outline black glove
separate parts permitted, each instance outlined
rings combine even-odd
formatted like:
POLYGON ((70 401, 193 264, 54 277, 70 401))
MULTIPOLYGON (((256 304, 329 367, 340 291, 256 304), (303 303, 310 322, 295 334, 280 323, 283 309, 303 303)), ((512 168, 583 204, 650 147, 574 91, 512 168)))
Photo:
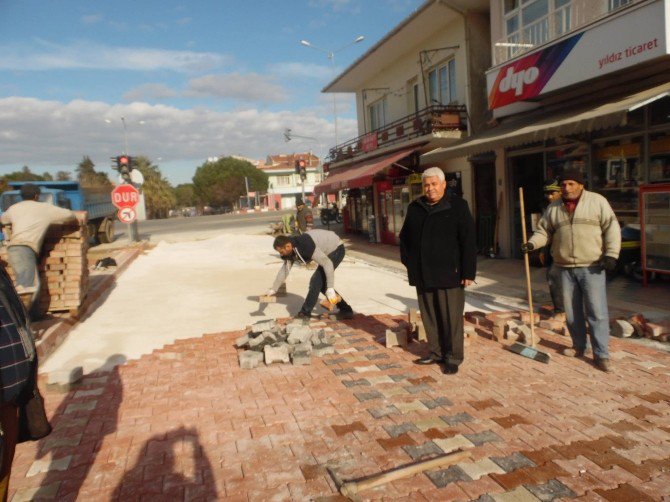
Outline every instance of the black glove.
POLYGON ((617 259, 609 256, 604 256, 602 259, 602 265, 606 272, 614 272, 617 266, 617 259))
POLYGON ((521 251, 524 253, 528 253, 534 250, 535 248, 535 246, 530 242, 528 242, 521 245, 521 251))

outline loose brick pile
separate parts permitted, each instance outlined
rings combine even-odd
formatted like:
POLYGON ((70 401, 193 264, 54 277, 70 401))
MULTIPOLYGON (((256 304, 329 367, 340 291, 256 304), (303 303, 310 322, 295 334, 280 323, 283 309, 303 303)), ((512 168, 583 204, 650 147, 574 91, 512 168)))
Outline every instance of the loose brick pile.
MULTIPOLYGON (((39 297, 35 307, 41 315, 48 312, 77 311, 87 293, 89 276, 86 256, 88 248, 88 238, 86 228, 86 222, 81 219, 79 221, 60 225, 52 225, 46 234, 38 267, 41 285, 39 297)), ((14 281, 14 274, 7 260, 7 248, 3 247, 0 251, 0 259, 14 281)))
POLYGON ((334 335, 325 329, 313 330, 301 321, 293 321, 283 326, 272 320, 265 320, 253 324, 247 334, 237 339, 235 345, 239 350, 238 355, 240 367, 246 369, 253 369, 263 362, 267 365, 274 363, 291 363, 295 365, 310 365, 312 356, 321 357, 325 355, 334 353, 333 343, 335 339, 334 335))

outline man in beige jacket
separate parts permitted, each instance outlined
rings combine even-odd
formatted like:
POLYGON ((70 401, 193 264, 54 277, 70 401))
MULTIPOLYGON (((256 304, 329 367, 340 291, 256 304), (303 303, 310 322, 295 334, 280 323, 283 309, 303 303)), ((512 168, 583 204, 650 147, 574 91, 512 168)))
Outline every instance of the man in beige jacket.
POLYGON ((76 220, 76 216, 73 211, 39 201, 40 189, 37 185, 28 183, 21 186, 21 193, 22 201, 10 206, 0 219, 2 225, 11 225, 12 231, 8 246, 8 261, 14 272, 17 292, 22 293, 32 293, 29 310, 39 295, 40 283, 37 265, 43 241, 48 228, 52 224, 76 220))
POLYGON ((606 291, 606 271, 615 270, 621 246, 621 235, 620 226, 608 201, 602 196, 584 189, 584 178, 579 170, 567 170, 560 178, 562 198, 550 204, 544 213, 533 236, 521 248, 524 253, 545 245, 551 240, 550 250, 555 266, 559 268, 567 324, 574 348, 563 351, 565 355, 583 357, 587 349, 587 321, 590 328, 590 340, 593 348, 594 362, 599 369, 608 373, 611 369, 608 350, 609 330, 609 318, 606 291))

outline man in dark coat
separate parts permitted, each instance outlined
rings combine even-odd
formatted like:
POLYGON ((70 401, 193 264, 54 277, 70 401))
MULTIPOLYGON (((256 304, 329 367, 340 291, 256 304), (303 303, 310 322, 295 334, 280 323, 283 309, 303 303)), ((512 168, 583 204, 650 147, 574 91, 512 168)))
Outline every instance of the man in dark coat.
POLYGON ((418 364, 431 364, 444 363, 443 372, 447 374, 455 374, 464 358, 463 316, 465 301, 464 288, 472 284, 476 274, 476 239, 474 222, 466 200, 454 195, 445 195, 446 183, 443 171, 435 166, 426 170, 422 175, 424 194, 409 205, 400 236, 401 259, 407 270, 410 285, 416 286, 420 312, 427 336, 430 354, 414 361, 418 364))

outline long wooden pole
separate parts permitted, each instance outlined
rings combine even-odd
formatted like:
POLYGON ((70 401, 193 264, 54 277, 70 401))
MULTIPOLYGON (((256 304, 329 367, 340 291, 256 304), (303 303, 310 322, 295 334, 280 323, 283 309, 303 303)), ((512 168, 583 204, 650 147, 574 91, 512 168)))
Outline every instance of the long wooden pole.
MULTIPOLYGON (((534 321, 532 297, 529 260, 528 253, 523 253, 524 257, 526 281, 527 285, 527 292, 529 308, 530 331, 531 335, 530 346, 535 347, 534 325, 534 321)), ((523 244, 527 242, 527 237, 525 213, 525 209, 523 187, 519 187, 520 208, 523 244)))
POLYGON ((346 497, 351 499, 359 492, 399 479, 413 475, 427 470, 436 469, 448 465, 452 465, 469 458, 472 452, 465 450, 458 450, 435 458, 422 461, 377 474, 363 479, 345 482, 339 487, 340 493, 346 497))

